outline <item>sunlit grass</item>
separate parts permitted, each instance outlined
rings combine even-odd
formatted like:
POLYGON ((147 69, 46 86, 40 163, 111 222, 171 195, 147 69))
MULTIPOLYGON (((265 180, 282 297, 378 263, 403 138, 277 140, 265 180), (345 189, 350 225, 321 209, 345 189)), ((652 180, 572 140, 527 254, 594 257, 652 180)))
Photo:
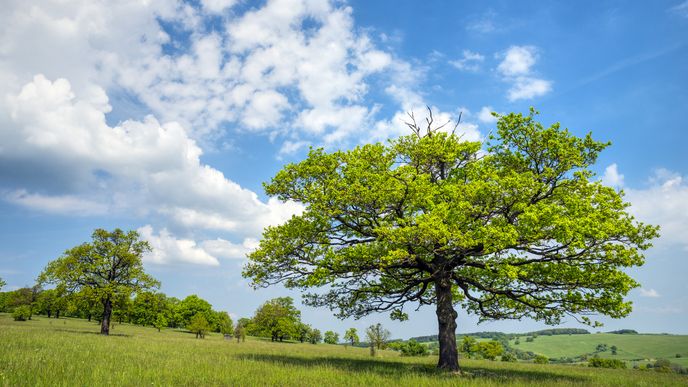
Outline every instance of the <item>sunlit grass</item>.
POLYGON ((322 344, 276 343, 250 338, 244 343, 226 340, 218 333, 199 341, 191 334, 174 330, 158 332, 154 329, 128 325, 116 325, 110 337, 99 336, 97 324, 75 319, 49 319, 39 316, 28 322, 14 322, 8 314, 0 314, 0 384, 9 386, 36 385, 136 385, 259 385, 302 386, 377 385, 416 386, 454 385, 484 386, 497 384, 527 386, 574 385, 661 386, 688 385, 688 379, 683 376, 631 370, 604 370, 573 366, 521 364, 471 360, 462 360, 463 375, 448 374, 434 370, 435 358, 404 358, 392 351, 381 351, 380 356, 371 359, 367 349, 322 344))

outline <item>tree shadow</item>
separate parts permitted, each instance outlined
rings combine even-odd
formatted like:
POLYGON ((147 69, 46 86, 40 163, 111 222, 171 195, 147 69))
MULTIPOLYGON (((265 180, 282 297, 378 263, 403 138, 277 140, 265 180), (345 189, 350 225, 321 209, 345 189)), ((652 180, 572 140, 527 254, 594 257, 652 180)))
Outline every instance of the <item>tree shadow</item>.
MULTIPOLYGON (((442 379, 455 378, 458 375, 439 370, 432 364, 415 363, 403 362, 385 359, 364 359, 333 357, 309 358, 280 354, 242 354, 236 356, 243 360, 259 361, 281 365, 304 367, 330 367, 352 372, 368 372, 377 374, 384 377, 398 377, 406 375, 426 375, 442 379)), ((461 365, 462 373, 459 377, 464 378, 488 379, 495 382, 510 382, 519 381, 527 383, 541 383, 550 384, 561 382, 583 383, 590 380, 582 376, 568 375, 539 370, 496 368, 461 365)))
MULTIPOLYGON (((101 336, 101 333, 98 331, 87 331, 75 329, 61 328, 57 328, 52 330, 58 332, 79 333, 79 334, 96 335, 101 336)), ((132 335, 121 333, 112 333, 112 332, 107 336, 126 337, 132 337, 132 335)))

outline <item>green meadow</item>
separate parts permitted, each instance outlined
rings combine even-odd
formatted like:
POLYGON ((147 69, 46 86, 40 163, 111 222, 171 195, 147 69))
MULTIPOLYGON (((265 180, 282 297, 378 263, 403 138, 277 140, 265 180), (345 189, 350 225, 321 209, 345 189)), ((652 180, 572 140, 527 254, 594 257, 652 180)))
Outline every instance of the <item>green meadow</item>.
POLYGON ((244 343, 226 340, 220 334, 213 334, 202 340, 184 331, 168 329, 159 332, 155 329, 125 324, 115 325, 110 337, 100 336, 98 324, 76 319, 52 319, 36 316, 31 321, 14 322, 9 314, 0 314, 0 386, 80 385, 85 386, 114 385, 134 386, 149 385, 219 385, 336 386, 358 385, 375 386, 435 386, 450 385, 483 386, 497 385, 520 386, 661 386, 688 385, 686 376, 645 371, 596 369, 579 366, 545 365, 468 360, 461 360, 462 375, 444 373, 434 370, 436 357, 405 358, 392 351, 382 351, 373 359, 367 349, 324 344, 276 343, 249 337, 244 343))
POLYGON ((521 336, 517 346, 514 338, 508 343, 514 348, 544 355, 550 358, 572 357, 594 353, 598 344, 604 344, 609 348, 617 346, 617 355, 612 355, 610 349, 597 353, 599 357, 623 360, 631 366, 635 364, 644 364, 659 359, 666 359, 683 366, 688 366, 688 335, 635 334, 619 334, 600 333, 596 334, 560 335, 547 336, 540 335, 531 342, 526 341, 526 336, 521 336))

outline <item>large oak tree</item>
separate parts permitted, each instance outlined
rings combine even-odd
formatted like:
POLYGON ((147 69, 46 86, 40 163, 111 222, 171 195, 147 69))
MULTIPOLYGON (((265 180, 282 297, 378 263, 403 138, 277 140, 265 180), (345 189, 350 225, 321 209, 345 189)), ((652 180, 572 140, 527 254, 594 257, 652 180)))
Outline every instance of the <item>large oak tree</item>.
POLYGON ((581 139, 556 124, 546 128, 535 120, 534 110, 529 115, 511 114, 499 117, 496 133, 483 143, 464 141, 445 127, 436 128, 429 118, 422 128, 414 121, 408 123, 413 133, 387 142, 360 146, 351 150, 328 153, 321 149, 312 149, 304 161, 286 166, 265 186, 268 195, 305 204, 305 211, 284 224, 265 229, 259 248, 250 254, 244 273, 258 287, 282 282, 287 288, 317 288, 321 291, 304 294, 304 301, 311 306, 326 306, 338 311, 338 317, 360 317, 372 312, 389 311, 393 318, 404 319, 406 306, 435 305, 439 328, 439 368, 459 370, 455 334, 458 305, 484 319, 512 319, 531 318, 555 325, 568 315, 594 325, 587 315, 599 313, 617 318, 629 314, 632 305, 622 298, 638 284, 624 272, 624 268, 642 265, 650 240, 658 235, 657 228, 637 222, 629 214, 621 193, 600 183, 590 170, 602 150, 610 144, 594 141, 589 133, 581 139))
POLYGON ((125 232, 117 228, 111 232, 101 229, 96 229, 92 235, 92 242, 82 244, 67 250, 61 257, 49 263, 39 277, 39 283, 52 283, 73 293, 78 292, 88 295, 88 298, 99 301, 102 306, 101 334, 108 335, 109 331, 114 302, 121 297, 130 297, 132 293, 156 287, 160 284, 149 275, 145 273, 142 262, 142 255, 150 250, 149 244, 145 241, 141 241, 136 231, 125 232))

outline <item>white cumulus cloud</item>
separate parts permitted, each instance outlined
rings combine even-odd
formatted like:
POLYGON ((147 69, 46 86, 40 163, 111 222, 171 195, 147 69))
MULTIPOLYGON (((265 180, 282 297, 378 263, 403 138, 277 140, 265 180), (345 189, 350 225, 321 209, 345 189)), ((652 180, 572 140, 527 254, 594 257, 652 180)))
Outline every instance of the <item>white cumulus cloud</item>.
POLYGON ((538 50, 533 46, 512 46, 503 53, 497 55, 503 59, 496 69, 502 75, 504 80, 511 85, 508 91, 507 97, 510 101, 514 101, 524 99, 530 99, 544 95, 552 90, 552 82, 538 77, 534 73, 532 69, 538 59, 538 50))
POLYGON ((164 228, 156 235, 151 225, 147 225, 137 229, 142 239, 148 241, 152 248, 151 252, 145 254, 143 258, 144 262, 148 262, 156 264, 167 264, 184 263, 213 266, 219 266, 218 259, 199 246, 194 240, 188 239, 177 239, 164 228))
POLYGON ((620 188, 624 186, 624 175, 619 173, 617 164, 615 163, 610 165, 605 169, 605 173, 602 177, 602 183, 605 185, 617 188, 620 188))
POLYGON ((456 68, 463 71, 471 71, 473 72, 478 71, 485 58, 484 56, 476 52, 473 52, 469 50, 464 50, 462 53, 462 58, 457 60, 450 61, 449 63, 456 68))
POLYGON ((641 296, 645 297, 654 298, 658 298, 661 296, 660 295, 655 289, 649 288, 651 289, 640 288, 640 292, 641 296))

